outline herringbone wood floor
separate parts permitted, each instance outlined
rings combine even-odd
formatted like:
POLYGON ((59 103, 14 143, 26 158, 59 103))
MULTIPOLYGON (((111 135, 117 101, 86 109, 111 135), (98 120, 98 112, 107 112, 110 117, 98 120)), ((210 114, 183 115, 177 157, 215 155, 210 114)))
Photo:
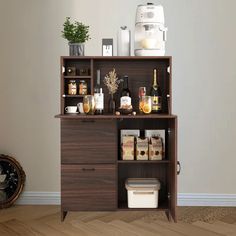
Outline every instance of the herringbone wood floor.
POLYGON ((65 236, 69 235, 84 236, 133 236, 208 236, 219 235, 236 236, 236 208, 231 208, 181 207, 178 210, 179 220, 177 224, 168 222, 164 214, 160 212, 123 212, 69 212, 64 222, 60 222, 60 210, 59 206, 15 206, 8 209, 0 210, 0 236, 12 236, 16 235, 29 236, 34 235, 65 236))

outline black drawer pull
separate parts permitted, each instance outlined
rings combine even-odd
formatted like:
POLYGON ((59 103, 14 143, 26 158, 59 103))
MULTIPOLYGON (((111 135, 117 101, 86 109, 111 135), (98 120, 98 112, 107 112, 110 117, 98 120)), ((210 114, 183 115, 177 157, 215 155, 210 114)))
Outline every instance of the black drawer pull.
POLYGON ((82 168, 83 171, 95 171, 95 168, 82 168))
POLYGON ((87 120, 83 120, 80 122, 85 123, 95 123, 95 120, 91 119, 92 120, 89 119, 87 120))

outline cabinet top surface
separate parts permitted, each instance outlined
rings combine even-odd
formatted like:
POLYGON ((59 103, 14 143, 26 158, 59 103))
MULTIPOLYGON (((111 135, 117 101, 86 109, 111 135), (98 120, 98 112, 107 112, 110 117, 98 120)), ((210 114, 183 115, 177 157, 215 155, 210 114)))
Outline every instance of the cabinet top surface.
POLYGON ((143 60, 164 59, 172 59, 172 57, 170 56, 61 56, 61 59, 77 59, 81 60, 86 59, 91 59, 108 60, 143 60))
POLYGON ((55 118, 68 119, 106 119, 174 119, 178 117, 175 115, 163 114, 157 115, 153 114, 147 115, 140 115, 138 114, 134 116, 135 115, 114 115, 110 114, 100 115, 93 115, 69 114, 59 114, 55 116, 55 118))

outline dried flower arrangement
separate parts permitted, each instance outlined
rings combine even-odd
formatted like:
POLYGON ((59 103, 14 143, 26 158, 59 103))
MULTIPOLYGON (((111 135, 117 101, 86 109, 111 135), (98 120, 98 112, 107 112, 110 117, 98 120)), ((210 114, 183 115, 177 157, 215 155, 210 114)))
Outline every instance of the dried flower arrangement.
POLYGON ((109 94, 113 95, 114 94, 117 92, 119 85, 120 81, 117 76, 115 69, 114 67, 113 70, 108 73, 105 77, 104 79, 104 83, 106 86, 109 92, 109 94))

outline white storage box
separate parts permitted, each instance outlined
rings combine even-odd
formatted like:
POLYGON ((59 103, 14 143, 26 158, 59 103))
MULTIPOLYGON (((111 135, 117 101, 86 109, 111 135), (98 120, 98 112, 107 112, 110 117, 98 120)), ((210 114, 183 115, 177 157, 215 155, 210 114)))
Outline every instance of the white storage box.
POLYGON ((154 178, 129 178, 128 180, 127 178, 125 185, 127 190, 128 200, 128 207, 131 208, 157 208, 158 206, 158 195, 160 188, 160 183, 158 179, 154 178))

